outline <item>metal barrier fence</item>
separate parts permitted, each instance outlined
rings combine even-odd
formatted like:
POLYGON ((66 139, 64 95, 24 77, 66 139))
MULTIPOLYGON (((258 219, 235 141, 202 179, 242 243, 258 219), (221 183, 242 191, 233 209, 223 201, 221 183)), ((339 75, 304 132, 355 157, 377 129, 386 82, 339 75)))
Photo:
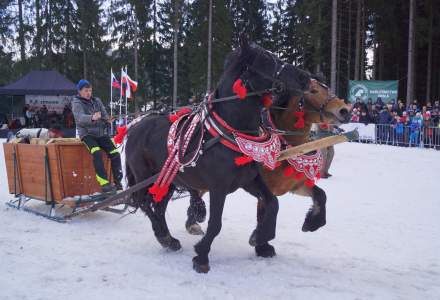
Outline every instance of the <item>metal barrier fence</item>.
POLYGON ((418 147, 433 148, 440 149, 440 128, 436 127, 420 127, 422 128, 408 126, 384 124, 375 124, 375 134, 373 142, 379 144, 385 144, 399 146, 414 147, 418 147))

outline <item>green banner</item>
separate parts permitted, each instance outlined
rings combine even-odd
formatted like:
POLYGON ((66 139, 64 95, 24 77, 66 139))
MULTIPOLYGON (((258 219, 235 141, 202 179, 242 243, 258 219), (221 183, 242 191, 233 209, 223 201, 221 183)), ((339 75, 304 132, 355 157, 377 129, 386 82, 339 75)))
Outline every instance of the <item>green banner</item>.
POLYGON ((393 99, 397 102, 398 86, 398 80, 386 81, 373 81, 375 80, 356 81, 350 80, 349 83, 348 94, 349 92, 348 98, 351 102, 355 102, 357 98, 360 98, 362 102, 367 102, 368 98, 372 99, 374 103, 379 96, 385 104, 393 99))

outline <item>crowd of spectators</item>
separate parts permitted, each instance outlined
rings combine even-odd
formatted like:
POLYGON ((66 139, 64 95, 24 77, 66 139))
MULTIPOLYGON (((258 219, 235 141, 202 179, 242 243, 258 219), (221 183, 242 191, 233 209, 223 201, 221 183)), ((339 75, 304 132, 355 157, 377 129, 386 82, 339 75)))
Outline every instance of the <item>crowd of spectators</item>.
POLYGON ((45 105, 40 107, 32 106, 27 104, 23 107, 21 116, 8 121, 7 115, 2 115, 0 119, 0 125, 2 129, 10 129, 33 128, 73 128, 75 127, 73 114, 69 105, 65 105, 62 113, 61 114, 54 111, 49 111, 45 105))
POLYGON ((402 100, 396 101, 393 99, 386 103, 379 97, 373 104, 371 97, 366 103, 358 99, 354 102, 351 118, 351 123, 377 124, 376 129, 376 138, 379 143, 389 143, 401 145, 417 146, 426 145, 436 145, 440 143, 440 101, 435 101, 434 104, 427 102, 425 106, 421 106, 416 99, 411 104, 406 106, 402 100))

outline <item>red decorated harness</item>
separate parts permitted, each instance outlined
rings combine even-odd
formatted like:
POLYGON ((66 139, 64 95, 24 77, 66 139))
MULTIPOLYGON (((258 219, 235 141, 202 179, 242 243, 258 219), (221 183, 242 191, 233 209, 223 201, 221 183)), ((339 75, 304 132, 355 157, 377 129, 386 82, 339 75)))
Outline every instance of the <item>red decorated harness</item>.
MULTIPOLYGON (((317 150, 310 153, 303 154, 295 157, 287 159, 288 165, 285 169, 283 174, 287 177, 292 177, 298 180, 302 179, 303 177, 307 177, 306 178, 305 184, 309 186, 313 186, 317 180, 321 178, 320 171, 323 165, 323 156, 321 151, 317 150)), ((282 145, 282 150, 292 147, 281 134, 280 138, 282 145)), ((271 117, 269 110, 267 112, 267 118, 268 124, 271 128, 276 129, 276 127, 271 117)))
POLYGON ((236 152, 245 155, 242 157, 238 157, 235 162, 238 166, 255 161, 261 163, 266 167, 272 170, 276 168, 276 160, 281 149, 281 142, 278 135, 271 134, 261 128, 262 135, 257 136, 247 135, 233 128, 229 125, 213 110, 210 102, 212 94, 201 112, 194 112, 176 113, 180 117, 171 125, 167 140, 168 157, 164 164, 154 185, 149 189, 149 193, 153 195, 153 200, 157 202, 161 201, 168 193, 170 184, 172 183, 179 170, 183 172, 185 167, 195 166, 198 158, 203 153, 201 149, 203 137, 203 131, 205 127, 214 138, 218 138, 223 145, 236 152), (195 149, 189 154, 186 153, 191 141, 193 141, 193 134, 198 126, 201 132, 200 137, 195 143, 195 149), (186 154, 191 158, 186 158, 186 154), (183 161, 185 156, 186 161, 183 161))

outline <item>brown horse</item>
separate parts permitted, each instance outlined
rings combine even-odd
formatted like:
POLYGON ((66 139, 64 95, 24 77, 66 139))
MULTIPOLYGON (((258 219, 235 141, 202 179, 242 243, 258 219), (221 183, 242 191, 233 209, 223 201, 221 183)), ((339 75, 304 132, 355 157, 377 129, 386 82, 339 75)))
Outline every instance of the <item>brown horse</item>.
MULTIPOLYGON (((270 111, 270 117, 275 128, 286 133, 282 136, 289 146, 296 146, 305 143, 309 141, 312 124, 317 123, 327 123, 336 125, 348 122, 350 114, 351 106, 341 99, 332 94, 327 86, 316 80, 312 79, 308 90, 304 92, 303 97, 294 97, 288 102, 286 107, 273 107, 270 111), (302 109, 303 113, 304 125, 300 128, 295 125, 300 117, 295 113, 302 109)), ((305 231, 314 231, 326 224, 326 211, 325 207, 326 199, 326 194, 322 189, 315 185, 310 184, 305 176, 286 176, 286 168, 289 168, 289 162, 283 161, 279 167, 272 171, 261 167, 261 173, 265 182, 274 195, 278 196, 290 192, 294 194, 311 197, 313 201, 313 204, 307 215, 301 230, 305 231)), ((188 209, 188 219, 186 225, 188 232, 192 234, 204 234, 197 222, 203 221, 205 214, 204 203, 200 196, 194 191, 190 191, 191 195, 190 206, 188 209)), ((258 201, 257 219, 261 223, 261 219, 264 214, 264 207, 261 201, 258 201)), ((249 242, 254 245, 255 237, 253 233, 249 242)))

